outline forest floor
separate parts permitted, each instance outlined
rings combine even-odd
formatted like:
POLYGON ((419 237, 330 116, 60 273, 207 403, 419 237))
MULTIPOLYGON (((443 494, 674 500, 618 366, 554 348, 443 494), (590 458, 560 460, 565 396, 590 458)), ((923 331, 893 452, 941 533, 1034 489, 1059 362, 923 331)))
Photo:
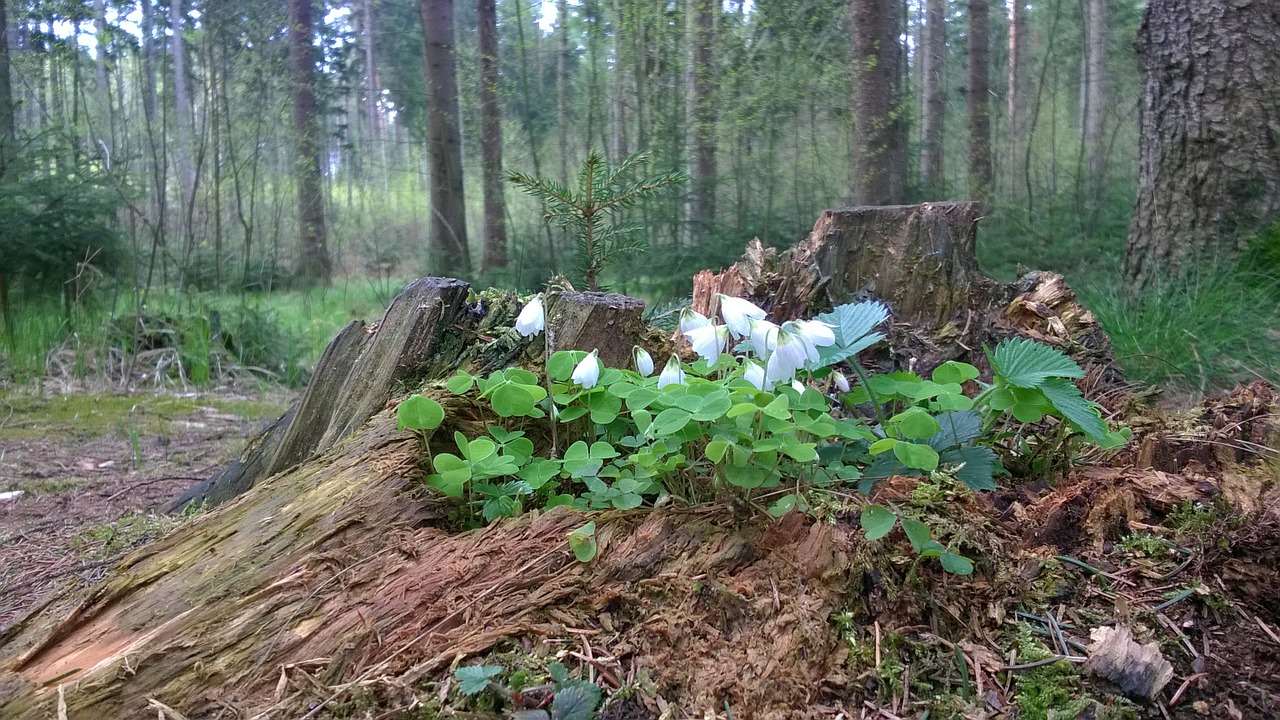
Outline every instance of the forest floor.
POLYGON ((266 393, 224 390, 198 394, 39 394, 28 392, 0 393, 0 499, 0 533, 0 632, 32 607, 62 591, 96 582, 117 559, 173 527, 180 519, 157 514, 157 509, 187 486, 208 476, 243 450, 246 440, 286 409, 292 397, 279 390, 266 393))
MULTIPOLYGON (((553 659, 570 665, 614 695, 602 718, 699 717, 965 719, 1276 718, 1280 716, 1280 484, 1275 455, 1275 391, 1260 383, 1178 414, 1147 410, 1129 419, 1136 435, 1128 450, 1101 463, 1082 466, 1055 483, 1022 483, 977 496, 954 483, 897 478, 876 487, 872 500, 904 509, 960 544, 978 565, 972 577, 950 575, 915 554, 900 533, 867 543, 854 505, 833 502, 818 524, 794 513, 779 520, 738 518, 718 507, 615 514, 618 538, 595 565, 593 592, 532 592, 550 603, 531 609, 521 592, 477 595, 470 626, 498 629, 491 644, 456 654, 509 672, 511 681, 544 677, 553 659), (1163 677, 1152 700, 1140 697, 1154 675, 1163 677), (1099 630, 1130 629, 1133 642, 1099 630), (536 610, 546 623, 536 625, 520 620, 536 610)), ((286 407, 288 396, 202 395, 134 395, 0 396, 0 492, 22 490, 22 497, 0 502, 0 633, 25 612, 46 601, 73 602, 123 555, 183 521, 148 512, 239 453, 247 439, 286 407)), ((442 554, 452 543, 485 548, 447 555, 498 586, 513 567, 492 558, 532 555, 530 536, 562 546, 566 517, 552 513, 526 523, 499 523, 431 546, 442 554)), ((411 694, 419 713, 497 719, 493 696, 461 697, 448 673, 425 680, 411 694)), ((331 707, 334 717, 364 717, 373 707, 393 718, 407 704, 400 686, 384 695, 376 688, 331 707)), ((555 582, 582 569, 571 561, 555 582)), ((314 706, 318 685, 299 695, 314 706)))

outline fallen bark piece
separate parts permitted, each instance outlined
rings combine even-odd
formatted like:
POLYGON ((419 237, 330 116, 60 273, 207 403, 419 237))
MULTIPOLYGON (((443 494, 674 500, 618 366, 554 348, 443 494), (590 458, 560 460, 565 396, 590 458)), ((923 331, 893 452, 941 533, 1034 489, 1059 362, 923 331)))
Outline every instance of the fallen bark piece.
POLYGON ((1128 627, 1104 627, 1095 628, 1091 633, 1092 642, 1088 648, 1089 658, 1085 665, 1087 669, 1099 676, 1115 683, 1127 694, 1154 699, 1175 674, 1171 663, 1163 657, 1156 643, 1140 644, 1135 641, 1128 627))

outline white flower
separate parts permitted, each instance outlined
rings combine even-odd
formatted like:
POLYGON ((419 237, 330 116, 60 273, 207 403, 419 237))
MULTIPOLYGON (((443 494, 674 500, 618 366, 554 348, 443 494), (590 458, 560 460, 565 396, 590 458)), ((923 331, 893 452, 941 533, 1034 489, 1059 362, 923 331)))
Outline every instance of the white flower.
POLYGON ((688 307, 682 311, 680 321, 680 330, 682 334, 686 333, 694 329, 711 325, 713 321, 688 307))
POLYGON ((693 329, 684 333, 695 353, 706 360, 709 365, 714 366, 718 363, 720 355, 726 348, 729 337, 729 332, 727 326, 721 325, 709 325, 693 329))
POLYGON ((832 376, 835 386, 843 393, 848 393, 852 390, 850 384, 847 378, 840 371, 833 371, 832 376))
POLYGON ((639 346, 633 346, 633 362, 638 373, 643 376, 648 376, 652 374, 654 369, 654 364, 651 356, 645 349, 639 346))
POLYGON ((597 357, 597 351, 593 351, 577 364, 572 374, 572 380, 586 389, 590 389, 596 385, 599 379, 600 371, 600 364, 597 357))
POLYGON ((759 390, 766 391, 772 388, 772 383, 767 383, 765 370, 762 366, 755 362, 747 359, 744 364, 744 375, 745 379, 759 390))
POLYGON ((778 339, 779 327, 775 324, 767 320, 752 318, 748 318, 748 334, 752 349, 758 357, 762 359, 776 348, 778 339))
POLYGON ((779 382, 788 383, 794 379, 797 368, 790 364, 781 353, 775 352, 769 356, 768 360, 765 367, 765 379, 767 384, 772 385, 779 382))
POLYGON ((803 394, 806 388, 806 386, 798 380, 792 380, 791 386, 798 394, 803 394))
POLYGON ((515 328, 521 336, 528 337, 542 331, 545 326, 545 314, 542 299, 542 294, 537 294, 523 308, 516 319, 515 328))
POLYGON ((817 361, 817 351, 811 344, 807 343, 802 335, 783 329, 777 333, 776 345, 769 358, 772 363, 775 357, 779 358, 778 362, 783 363, 793 371, 802 368, 809 361, 817 361))
POLYGON ((682 385, 686 384, 686 376, 681 367, 678 357, 673 354, 660 374, 657 387, 661 389, 669 385, 682 385))
POLYGON ((763 320, 766 316, 765 311, 752 303, 744 299, 718 294, 721 315, 735 337, 744 337, 750 335, 749 319, 763 320))
POLYGON ((817 347, 831 346, 835 344, 835 338, 832 326, 825 322, 813 320, 798 320, 793 323, 808 341, 817 347))

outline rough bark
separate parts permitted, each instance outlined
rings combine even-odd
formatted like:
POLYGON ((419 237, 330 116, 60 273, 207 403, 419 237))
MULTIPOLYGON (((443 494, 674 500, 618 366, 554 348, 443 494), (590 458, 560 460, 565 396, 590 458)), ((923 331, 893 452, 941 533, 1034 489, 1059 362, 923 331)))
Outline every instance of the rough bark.
POLYGON ((935 194, 941 190, 944 184, 944 116, 946 91, 944 62, 946 51, 945 0, 928 0, 922 52, 923 75, 923 86, 921 136, 922 145, 920 163, 921 182, 926 190, 935 194))
POLYGON ((1017 187, 1015 180, 1027 145, 1027 125, 1025 91, 1027 68, 1029 67, 1027 13, 1024 0, 1014 0, 1009 9, 1008 68, 1006 99, 1006 115, 1009 133, 1007 175, 1011 189, 1017 187))
POLYGON ((547 304, 547 321, 548 347, 551 352, 570 349, 599 350, 598 357, 605 366, 619 368, 631 367, 632 347, 643 344, 649 328, 643 318, 644 302, 624 295, 598 292, 563 292, 552 295, 547 304))
POLYGON ((10 57, 9 52, 6 7, 6 0, 0 0, 0 177, 2 179, 8 162, 8 156, 16 141, 16 127, 10 73, 10 57))
POLYGON ((906 146, 905 127, 900 110, 900 68, 901 60, 900 37, 903 5, 900 0, 851 0, 853 85, 852 205, 889 205, 904 202, 906 198, 906 146))
POLYGON ((502 114, 499 98, 500 81, 499 64, 500 60, 495 0, 477 0, 477 18, 479 26, 479 92, 484 206, 484 255, 481 267, 487 271, 508 265, 508 241, 505 214, 503 163, 502 114))
POLYGON ((1088 0, 1086 47, 1083 137, 1085 166, 1083 170, 1094 187, 1101 179, 1105 169, 1104 123, 1106 110, 1106 49, 1108 0, 1088 0))
POLYGON ((1280 219, 1280 80, 1280 14, 1273 3, 1214 0, 1192 3, 1154 0, 1147 5, 1137 44, 1143 81, 1140 115, 1139 189, 1126 250, 1124 273, 1136 290, 1159 274, 1176 272, 1203 258, 1233 258, 1251 235, 1280 219))
POLYGON ((716 133, 717 112, 716 103, 716 72, 714 53, 719 3, 715 0, 690 0, 690 63, 687 120, 691 137, 691 164, 693 171, 691 178, 690 228, 693 233, 705 233, 715 221, 716 207, 717 140, 716 133))
POLYGON ((1058 274, 1033 272, 1006 287, 981 272, 974 253, 979 209, 978 203, 936 203, 920 205, 849 208, 824 212, 808 237, 793 249, 780 253, 754 239, 740 262, 720 273, 702 271, 695 276, 692 308, 707 315, 714 312, 716 293, 748 298, 767 311, 770 319, 779 322, 799 317, 808 317, 834 305, 868 297, 884 301, 892 311, 893 322, 886 345, 864 361, 882 370, 911 369, 925 372, 948 360, 959 359, 983 367, 987 364, 982 349, 1012 335, 1030 337, 1058 346, 1083 363, 1103 368, 1097 374, 1108 382, 1118 381, 1109 341, 1090 312, 1083 308, 1058 274))
POLYGON ((989 72, 990 59, 989 38, 989 0, 968 0, 967 77, 966 89, 968 130, 968 193, 972 200, 986 201, 992 189, 993 169, 990 118, 990 95, 989 72))
POLYGON ((439 274, 469 274, 471 265, 466 226, 462 158, 461 119, 456 72, 453 0, 419 0, 425 45, 424 63, 427 82, 427 144, 430 184, 431 217, 428 230, 428 242, 433 262, 433 271, 439 274))
POLYGON ((311 0, 289 0, 289 51, 293 130, 297 156, 293 160, 293 173, 297 187, 300 247, 300 255, 297 273, 304 282, 328 284, 332 273, 332 267, 327 248, 321 157, 324 129, 316 104, 312 13, 311 0))

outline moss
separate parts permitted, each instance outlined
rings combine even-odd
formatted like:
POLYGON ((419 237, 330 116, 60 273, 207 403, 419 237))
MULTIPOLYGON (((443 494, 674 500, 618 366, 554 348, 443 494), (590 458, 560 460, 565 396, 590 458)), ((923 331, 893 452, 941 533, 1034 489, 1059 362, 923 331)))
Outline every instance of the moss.
POLYGON ((148 435, 170 434, 174 418, 198 414, 204 408, 211 408, 216 412, 254 420, 279 414, 287 405, 279 399, 235 399, 212 397, 183 397, 164 395, 73 394, 46 397, 16 393, 0 396, 0 409, 10 418, 0 426, 0 440, 17 440, 70 438, 84 439, 104 436, 116 430, 127 438, 131 430, 148 435))

